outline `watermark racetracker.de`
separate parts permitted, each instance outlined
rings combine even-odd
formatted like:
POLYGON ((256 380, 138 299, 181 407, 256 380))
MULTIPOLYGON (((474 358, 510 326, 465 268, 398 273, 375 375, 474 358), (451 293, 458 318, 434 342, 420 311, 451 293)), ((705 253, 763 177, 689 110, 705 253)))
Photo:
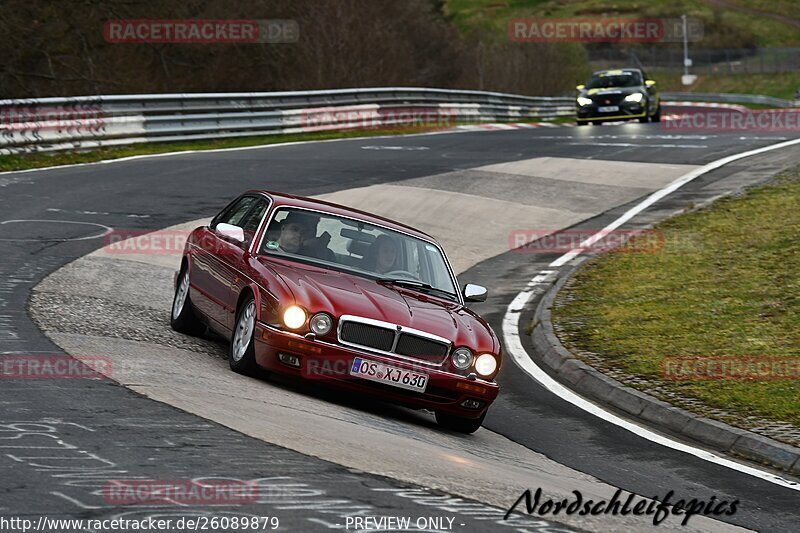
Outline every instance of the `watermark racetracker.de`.
MULTIPOLYGON (((547 42, 573 42, 592 43, 609 42, 618 43, 622 42, 633 43, 683 42, 684 30, 683 20, 678 18, 527 18, 510 20, 508 24, 508 38, 514 42, 542 43, 547 42)), ((687 22, 687 34, 689 42, 699 42, 704 36, 702 20, 690 18, 687 22)))
POLYGON ((200 482, 194 479, 171 480, 114 479, 107 482, 102 488, 103 500, 110 505, 243 505, 260 502, 262 487, 256 481, 224 479, 207 479, 200 482))
POLYGON ((666 357, 660 361, 660 374, 663 379, 682 381, 705 380, 729 380, 752 381, 783 380, 795 380, 800 379, 800 359, 788 357, 748 356, 716 356, 712 357, 666 357))
POLYGON ((0 379, 101 379, 111 374, 111 359, 105 356, 83 355, 51 355, 1 354, 0 359, 0 379))
POLYGON ((314 108, 302 109, 292 121, 304 132, 311 132, 345 128, 354 129, 428 128, 444 128, 454 126, 458 120, 455 110, 437 106, 381 106, 369 104, 367 105, 314 108))
POLYGON ((800 109, 766 109, 760 110, 714 108, 710 109, 700 109, 684 111, 671 120, 661 121, 661 129, 675 131, 697 131, 708 132, 712 131, 729 132, 779 132, 800 133, 800 109))
POLYGON ((666 232, 660 229, 624 229, 608 230, 589 228, 559 230, 544 228, 513 229, 509 234, 508 239, 509 250, 516 253, 545 254, 563 254, 578 250, 587 255, 600 254, 608 252, 653 254, 658 253, 684 253, 700 251, 703 247, 702 234, 688 232, 666 232))
POLYGON ((185 19, 165 20, 143 19, 117 19, 104 21, 103 36, 106 41, 113 44, 128 43, 194 44, 235 43, 296 43, 299 39, 299 24, 294 20, 273 19, 269 20, 213 19, 185 19))

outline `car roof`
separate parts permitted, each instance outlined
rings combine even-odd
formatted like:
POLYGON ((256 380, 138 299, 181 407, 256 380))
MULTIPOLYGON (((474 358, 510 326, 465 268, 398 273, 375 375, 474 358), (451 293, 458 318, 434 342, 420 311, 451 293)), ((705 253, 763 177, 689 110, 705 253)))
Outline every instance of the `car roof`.
POLYGON ((369 224, 377 225, 408 234, 426 240, 437 242, 433 237, 415 228, 387 218, 349 207, 334 203, 307 197, 265 190, 251 190, 247 193, 265 194, 272 198, 276 207, 280 206, 304 208, 322 211, 337 215, 345 216, 361 220, 369 224))

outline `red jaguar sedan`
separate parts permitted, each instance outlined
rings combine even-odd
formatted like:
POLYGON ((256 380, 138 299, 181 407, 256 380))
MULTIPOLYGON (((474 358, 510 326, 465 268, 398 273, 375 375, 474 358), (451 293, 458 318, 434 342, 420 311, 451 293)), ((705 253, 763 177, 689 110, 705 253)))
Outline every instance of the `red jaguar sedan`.
POLYGON ((208 225, 195 229, 188 238, 177 279, 170 324, 178 333, 201 334, 208 328, 230 339, 229 362, 233 371, 248 374, 264 371, 290 374, 323 381, 406 406, 434 411, 441 426, 464 433, 476 432, 500 389, 494 379, 501 365, 501 343, 488 324, 464 304, 486 300, 487 290, 469 283, 461 291, 441 246, 431 236, 402 224, 347 207, 303 197, 260 191, 249 191, 228 204, 208 225))

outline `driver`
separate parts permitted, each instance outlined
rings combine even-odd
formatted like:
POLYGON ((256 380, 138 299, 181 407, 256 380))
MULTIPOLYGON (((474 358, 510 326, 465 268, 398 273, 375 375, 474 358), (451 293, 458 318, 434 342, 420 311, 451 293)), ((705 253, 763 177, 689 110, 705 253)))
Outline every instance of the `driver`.
POLYGON ((297 212, 290 212, 282 222, 278 241, 279 249, 291 253, 309 256, 329 261, 335 261, 335 255, 327 246, 331 236, 326 232, 317 238, 316 234, 319 217, 312 214, 297 212))
POLYGON ((370 246, 364 258, 364 269, 370 271, 380 274, 384 274, 393 270, 397 270, 396 266, 398 253, 396 240, 388 235, 380 235, 370 246))
POLYGON ((279 249, 285 252, 296 254, 301 252, 302 246, 307 229, 303 224, 298 221, 290 221, 287 216, 287 220, 280 225, 280 233, 277 240, 279 249))

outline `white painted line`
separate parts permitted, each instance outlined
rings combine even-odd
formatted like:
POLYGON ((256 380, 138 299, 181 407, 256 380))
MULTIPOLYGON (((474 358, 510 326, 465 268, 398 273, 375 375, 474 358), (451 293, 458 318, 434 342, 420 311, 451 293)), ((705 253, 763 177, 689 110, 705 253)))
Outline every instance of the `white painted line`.
POLYGON ((430 148, 426 146, 404 146, 382 145, 367 145, 365 146, 361 146, 361 149, 366 150, 389 150, 402 151, 429 150, 430 148))
MULTIPOLYGON (((519 321, 522 311, 534 292, 532 287, 541 283, 553 272, 550 270, 541 272, 528 283, 525 290, 519 293, 508 306, 502 322, 502 330, 507 350, 513 360, 520 368, 551 393, 593 415, 657 444, 697 457, 701 459, 800 492, 800 483, 782 477, 767 471, 734 461, 728 458, 694 446, 675 440, 629 420, 623 418, 591 402, 557 382, 535 364, 522 345, 519 334, 519 321)), ((800 139, 795 139, 719 159, 696 169, 679 178, 664 188, 655 192, 629 210, 598 233, 580 243, 578 248, 562 256, 551 263, 549 267, 559 267, 581 254, 582 250, 594 243, 647 208, 691 181, 709 172, 734 161, 769 151, 800 144, 800 139)))
POLYGON ((0 238, 0 241, 13 242, 66 242, 88 240, 104 237, 113 232, 113 228, 102 224, 89 222, 63 220, 45 219, 16 219, 1 221, 0 225, 31 222, 34 223, 50 223, 63 224, 84 225, 95 226, 105 229, 102 233, 81 237, 67 238, 41 238, 37 239, 25 238, 18 239, 10 238, 0 238))
POLYGON ((708 147, 707 145, 694 145, 672 144, 648 144, 626 143, 596 142, 592 143, 584 142, 574 142, 568 144, 578 146, 603 146, 626 147, 636 147, 659 148, 672 148, 695 149, 704 149, 708 147))

